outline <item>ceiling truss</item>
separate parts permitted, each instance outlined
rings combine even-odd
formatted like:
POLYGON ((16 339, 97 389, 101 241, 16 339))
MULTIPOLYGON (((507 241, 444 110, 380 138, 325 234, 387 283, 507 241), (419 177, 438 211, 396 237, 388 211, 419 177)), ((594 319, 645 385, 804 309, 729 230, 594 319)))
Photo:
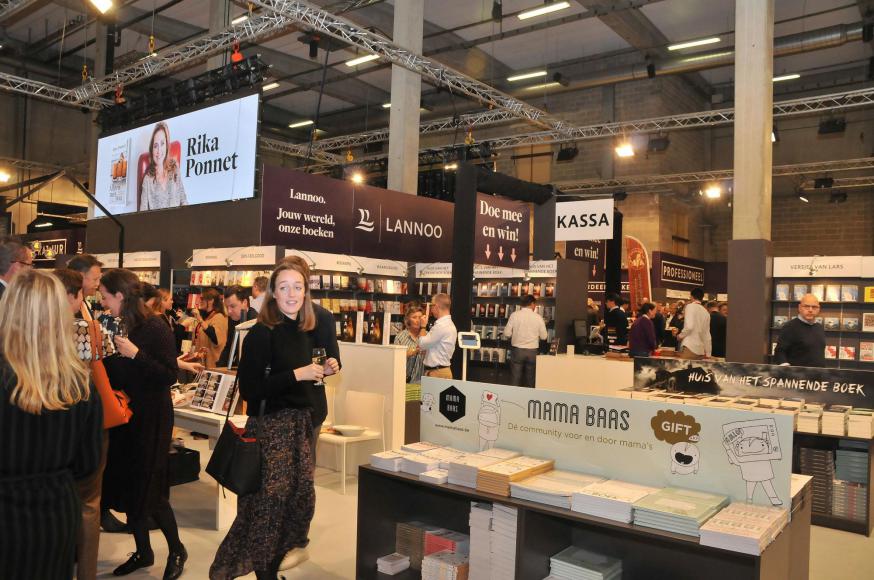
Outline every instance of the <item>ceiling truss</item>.
POLYGON ((0 0, 0 22, 2 22, 29 8, 31 5, 35 4, 37 0, 0 0))

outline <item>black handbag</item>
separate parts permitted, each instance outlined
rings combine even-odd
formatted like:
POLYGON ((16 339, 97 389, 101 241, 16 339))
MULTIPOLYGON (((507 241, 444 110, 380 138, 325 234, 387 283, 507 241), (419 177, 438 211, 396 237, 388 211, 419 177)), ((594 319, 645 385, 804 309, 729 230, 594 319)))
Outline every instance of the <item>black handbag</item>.
POLYGON ((169 454, 168 469, 168 477, 170 486, 180 485, 198 480, 200 471, 200 455, 199 451, 182 447, 176 449, 169 454))
MULTIPOLYGON (((255 433, 248 433, 244 427, 238 427, 228 420, 232 409, 227 410, 225 423, 205 470, 211 476, 223 487, 240 496, 257 492, 261 486, 261 450, 258 434, 258 425, 264 415, 266 400, 262 400, 256 426, 255 433)), ((238 377, 234 382, 232 389, 237 389, 238 377)), ((233 391, 229 400, 233 400, 233 391)))

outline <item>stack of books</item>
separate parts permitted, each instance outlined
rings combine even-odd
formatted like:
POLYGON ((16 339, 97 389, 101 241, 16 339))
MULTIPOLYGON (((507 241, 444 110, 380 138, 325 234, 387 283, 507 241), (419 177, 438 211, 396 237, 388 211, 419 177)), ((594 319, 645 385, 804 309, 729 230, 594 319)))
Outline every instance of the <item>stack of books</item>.
POLYGON ((417 476, 424 472, 439 469, 440 460, 429 457, 425 454, 410 454, 401 459, 401 470, 402 472, 417 476))
POLYGON ((509 460, 480 468, 477 477, 476 490, 483 492, 506 496, 510 496, 510 482, 519 481, 543 473, 552 469, 554 465, 554 460, 521 456, 509 460))
POLYGON ((852 406, 840 405, 830 405, 823 410, 821 425, 821 434, 840 436, 845 436, 847 432, 848 413, 852 410, 852 406))
POLYGON ((516 577, 516 562, 517 522, 518 518, 517 509, 499 504, 493 504, 491 544, 491 578, 496 580, 511 579, 516 577))
POLYGON ((727 496, 677 488, 665 488, 634 502, 634 524, 690 536, 699 536, 699 528, 716 513, 730 502, 727 496))
POLYGON ((835 466, 835 479, 858 483, 867 483, 868 477, 868 445, 865 443, 849 441, 844 440, 839 442, 839 447, 836 451, 835 466))
POLYGON ((769 507, 739 502, 734 502, 716 514, 700 527, 700 545, 716 547, 753 555, 760 555, 788 523, 789 514, 787 509, 769 507))
POLYGON ((470 539, 469 535, 445 529, 438 529, 440 530, 426 531, 424 535, 424 554, 427 555, 443 551, 449 551, 458 553, 468 555, 470 551, 470 539))
POLYGON ((424 554, 424 535, 426 531, 433 531, 442 529, 435 526, 430 526, 421 522, 415 521, 409 522, 400 522, 396 524, 396 552, 409 557, 410 561, 410 567, 415 570, 420 570, 424 554))
POLYGON ((402 451, 386 451, 384 452, 375 453, 370 456, 372 466, 377 468, 395 472, 400 472, 403 458, 410 454, 402 451))
POLYGON ((410 558, 396 552, 391 554, 378 558, 377 563, 377 568, 379 573, 390 575, 394 575, 406 570, 410 567, 410 558))
POLYGON ((494 458, 504 461, 518 457, 521 455, 519 452, 501 448, 490 448, 478 453, 478 455, 494 458))
POLYGON ((550 578, 565 580, 612 580, 621 578, 622 572, 622 563, 620 559, 613 558, 574 546, 569 547, 554 555, 550 559, 550 578))
POLYGON ((468 556, 450 551, 440 551, 426 556, 423 561, 421 578, 424 580, 469 580, 469 561, 468 556))
POLYGON ((848 422, 847 435, 851 437, 865 438, 867 439, 874 438, 874 410, 870 409, 854 408, 848 415, 848 422))
POLYGON ((490 580, 491 558, 491 537, 492 515, 492 505, 487 503, 472 502, 469 519, 470 533, 470 565, 469 580, 490 580))
POLYGON ((594 483, 604 481, 604 477, 559 470, 553 470, 543 474, 510 484, 511 496, 518 498, 563 508, 570 509, 573 493, 581 490, 594 483))
POLYGON ((422 481, 435 484, 445 484, 448 480, 448 471, 444 469, 433 469, 435 470, 426 471, 419 474, 419 479, 422 481))
POLYGON ((633 518, 633 503, 659 490, 657 488, 635 484, 618 480, 608 480, 599 483, 595 483, 573 494, 571 509, 574 511, 629 524, 633 518))
POLYGON ((823 410, 823 406, 815 403, 807 403, 801 408, 799 412, 796 426, 796 430, 800 432, 815 433, 820 433, 823 410))
POLYGON ((838 479, 833 482, 832 511, 832 515, 859 521, 865 521, 867 516, 867 486, 860 483, 845 481, 838 479))
POLYGON ((834 451, 829 450, 801 447, 799 453, 801 474, 813 476, 812 489, 812 512, 824 514, 831 514, 832 510, 833 490, 833 483, 835 476, 834 451))
POLYGON ((449 463, 454 460, 462 458, 468 455, 467 453, 450 447, 441 447, 427 451, 421 454, 430 458, 439 460, 440 469, 448 469, 449 463))
POLYGON ((798 420, 799 410, 797 407, 781 405, 772 409, 773 414, 791 415, 793 419, 793 429, 796 430, 798 429, 798 420))
POLYGON ((436 449, 441 446, 428 442, 416 442, 414 443, 405 444, 401 448, 401 450, 410 453, 422 453, 436 449))
POLYGON ((450 461, 448 470, 448 483, 458 485, 472 488, 476 488, 479 469, 488 466, 501 462, 503 460, 496 458, 476 454, 469 455, 461 459, 450 461))
POLYGON ((716 396, 711 399, 707 400, 704 404, 705 406, 716 407, 721 407, 725 408, 732 407, 736 398, 734 397, 726 397, 716 396))

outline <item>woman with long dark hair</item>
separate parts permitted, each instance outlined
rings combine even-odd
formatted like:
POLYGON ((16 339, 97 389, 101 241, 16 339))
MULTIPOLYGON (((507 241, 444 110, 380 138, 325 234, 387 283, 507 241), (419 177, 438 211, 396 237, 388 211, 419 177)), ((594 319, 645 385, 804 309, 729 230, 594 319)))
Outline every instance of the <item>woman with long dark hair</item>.
POLYGON ((157 523, 166 539, 170 552, 163 578, 174 580, 181 575, 188 554, 179 538, 176 520, 169 502, 168 455, 173 425, 173 413, 169 387, 175 382, 177 371, 174 338, 167 324, 148 310, 143 300, 142 284, 132 271, 121 269, 107 271, 101 278, 100 291, 104 307, 120 320, 124 333, 117 333, 115 340, 119 355, 107 358, 104 362, 111 384, 123 389, 128 396, 133 414, 130 423, 110 429, 110 444, 104 482, 104 502, 107 507, 126 513, 136 541, 136 550, 127 561, 113 571, 117 577, 154 564, 147 520, 150 515, 157 523))
POLYGON ((313 363, 314 330, 319 322, 309 290, 309 268, 303 258, 289 257, 281 262, 271 276, 265 300, 256 325, 249 331, 245 341, 238 371, 240 391, 247 404, 248 413, 247 430, 257 432, 262 452, 262 483, 259 491, 238 498, 237 517, 218 550, 208 576, 214 580, 235 578, 255 571, 257 578, 275 580, 283 556, 292 549, 305 547, 315 504, 313 476, 313 424, 324 419, 323 414, 313 417, 313 410, 317 403, 313 383, 340 369, 337 360, 330 358, 322 365, 313 363))
POLYGON ((187 199, 178 165, 170 153, 171 143, 168 126, 163 122, 157 123, 150 139, 149 152, 149 164, 141 183, 141 197, 139 207, 140 211, 175 207, 187 205, 187 199))
POLYGON ((205 357, 202 363, 208 368, 215 368, 228 340, 228 320, 221 294, 213 288, 208 288, 201 295, 201 308, 193 310, 194 317, 197 322, 194 332, 194 338, 193 343, 196 350, 205 352, 205 357))

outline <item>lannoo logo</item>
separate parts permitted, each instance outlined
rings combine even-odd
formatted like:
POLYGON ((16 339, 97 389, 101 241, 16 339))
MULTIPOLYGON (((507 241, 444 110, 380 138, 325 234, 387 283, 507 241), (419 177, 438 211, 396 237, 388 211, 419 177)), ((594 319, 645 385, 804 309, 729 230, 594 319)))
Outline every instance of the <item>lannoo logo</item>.
POLYGON ((367 232, 373 232, 375 228, 374 221, 371 220, 370 215, 370 211, 366 209, 359 208, 359 222, 356 228, 367 232))

